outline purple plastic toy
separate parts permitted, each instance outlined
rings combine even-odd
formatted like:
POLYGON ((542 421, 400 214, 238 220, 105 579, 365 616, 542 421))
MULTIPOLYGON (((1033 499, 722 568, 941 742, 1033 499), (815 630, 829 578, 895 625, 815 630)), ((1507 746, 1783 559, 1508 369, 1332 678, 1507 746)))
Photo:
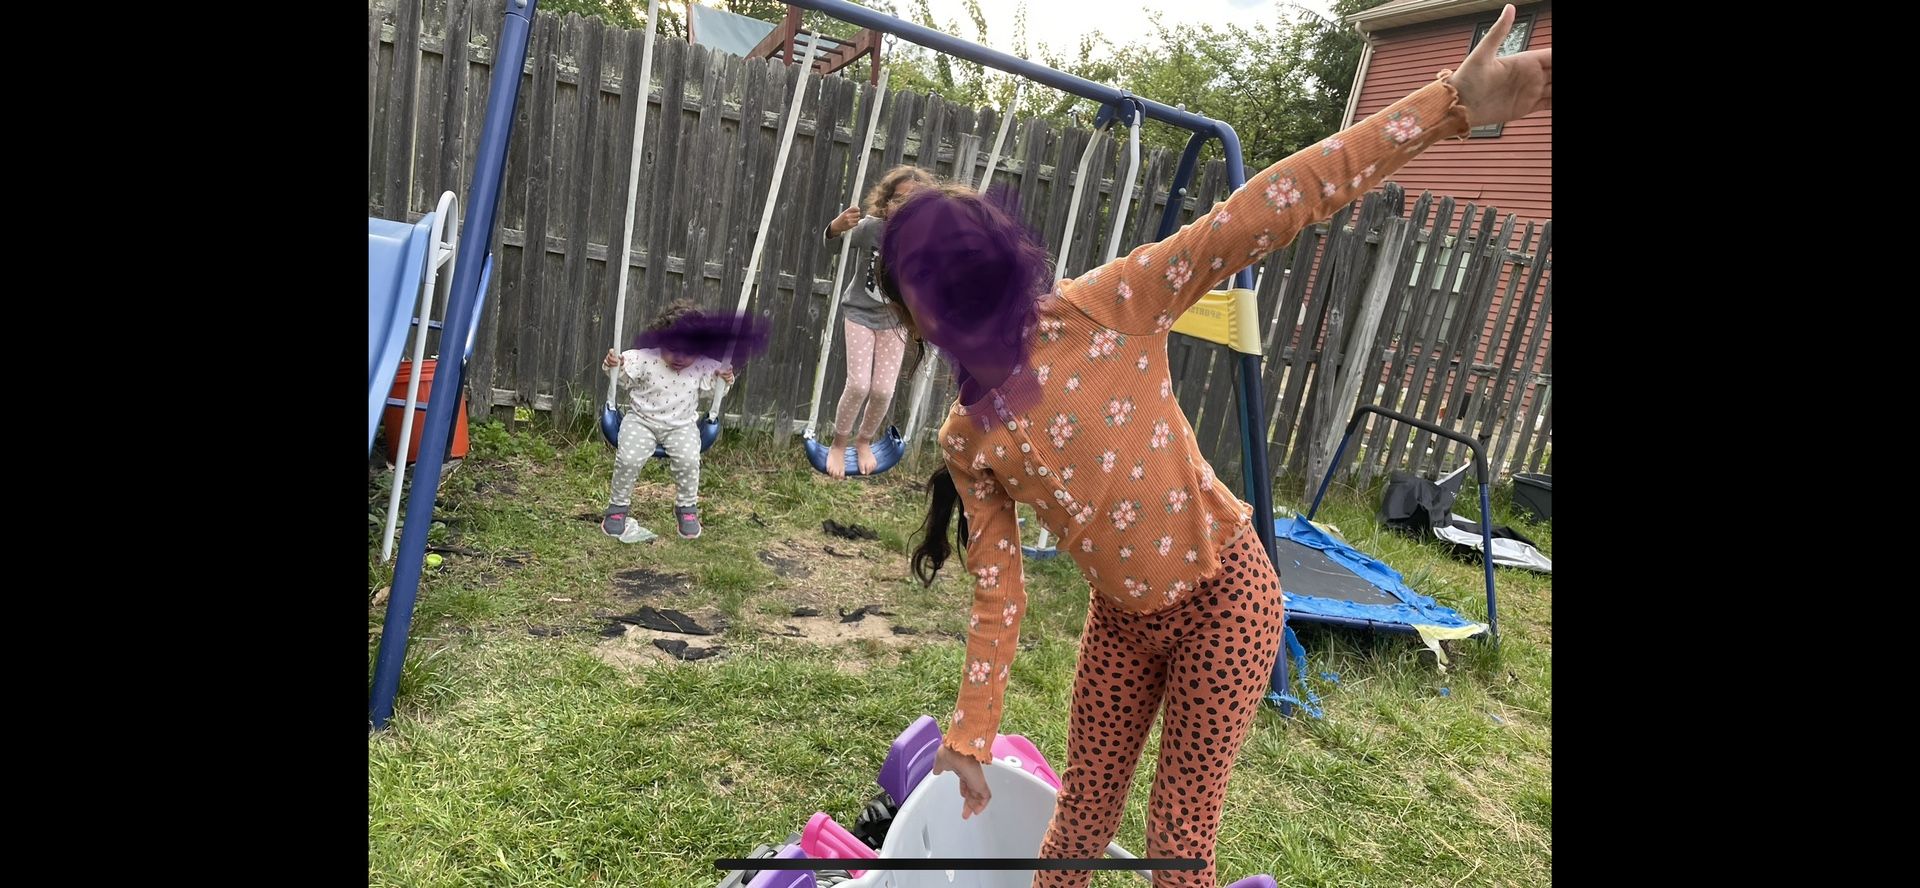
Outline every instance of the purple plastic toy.
POLYGON ((878 784, 892 799, 896 805, 903 804, 915 786, 930 773, 938 747, 943 736, 937 722, 932 716, 923 715, 917 719, 894 741, 877 778, 878 784))
MULTIPOLYGON (((813 870, 761 870, 752 881, 748 883, 747 888, 816 888, 818 880, 813 870)), ((772 858, 779 860, 804 859, 808 857, 799 843, 793 843, 772 858)))
POLYGON ((1263 874, 1248 877, 1231 884, 1228 888, 1277 888, 1277 882, 1272 876, 1263 874))

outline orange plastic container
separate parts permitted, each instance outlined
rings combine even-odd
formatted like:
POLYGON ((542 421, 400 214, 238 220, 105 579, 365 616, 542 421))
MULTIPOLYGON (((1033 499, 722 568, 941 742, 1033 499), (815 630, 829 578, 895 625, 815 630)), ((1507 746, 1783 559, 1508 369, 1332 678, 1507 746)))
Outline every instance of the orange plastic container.
MULTIPOLYGON (((405 407, 388 405, 383 415, 386 454, 390 463, 395 460, 402 431, 401 422, 405 407)), ((459 405, 451 439, 450 459, 463 459, 469 450, 467 405, 463 396, 459 405)), ((416 409, 407 458, 409 464, 417 462, 421 443, 424 436, 426 409, 416 409)), ((388 398, 405 401, 411 376, 412 362, 403 360, 400 364, 388 398)), ((437 361, 432 358, 422 361, 422 371, 418 399, 421 405, 429 404, 437 361)))

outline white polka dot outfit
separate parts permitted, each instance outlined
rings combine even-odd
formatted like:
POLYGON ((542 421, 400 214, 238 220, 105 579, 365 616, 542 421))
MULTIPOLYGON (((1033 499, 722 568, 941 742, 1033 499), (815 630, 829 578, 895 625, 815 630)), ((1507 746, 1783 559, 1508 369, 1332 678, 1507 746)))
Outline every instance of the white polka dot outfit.
POLYGON ((629 506, 634 485, 657 445, 663 446, 669 456, 670 472, 677 486, 676 506, 691 508, 697 504, 700 478, 700 437, 697 425, 699 395, 710 390, 724 365, 703 357, 678 372, 666 363, 655 348, 624 351, 620 382, 628 387, 629 407, 621 426, 610 500, 612 506, 629 506))

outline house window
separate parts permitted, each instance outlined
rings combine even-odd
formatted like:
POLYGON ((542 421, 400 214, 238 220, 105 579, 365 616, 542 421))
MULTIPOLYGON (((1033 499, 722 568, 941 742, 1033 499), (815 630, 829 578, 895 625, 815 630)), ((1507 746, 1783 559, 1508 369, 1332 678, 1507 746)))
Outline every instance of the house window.
MULTIPOLYGON (((1531 27, 1534 17, 1532 13, 1518 14, 1507 38, 1497 50, 1497 55, 1502 56, 1514 54, 1526 50, 1531 34, 1531 27)), ((1470 138, 1490 138, 1497 137, 1501 134, 1504 124, 1489 124, 1473 128, 1470 132, 1470 138)), ((1489 20, 1478 25, 1468 47, 1469 51, 1480 42, 1493 25, 1495 20, 1489 20)))

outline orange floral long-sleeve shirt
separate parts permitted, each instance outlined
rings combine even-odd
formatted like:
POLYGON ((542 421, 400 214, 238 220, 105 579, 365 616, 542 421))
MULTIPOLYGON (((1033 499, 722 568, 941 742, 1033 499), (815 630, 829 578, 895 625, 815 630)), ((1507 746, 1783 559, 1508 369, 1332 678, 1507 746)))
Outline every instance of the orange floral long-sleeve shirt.
POLYGON ((1147 244, 1076 279, 1061 281, 1053 296, 1042 300, 1027 363, 1014 372, 1031 372, 1043 393, 1024 413, 982 417, 968 413, 992 412, 990 397, 970 408, 955 404, 939 435, 970 526, 965 563, 974 580, 974 600, 962 683, 945 743, 985 763, 1001 721, 1003 700, 1026 603, 1016 503, 1027 503, 1080 568, 1095 593, 1111 606, 1144 613, 1171 605, 1218 569, 1221 549, 1249 527, 1251 509, 1216 479, 1173 395, 1166 348, 1172 323, 1220 280, 1292 241, 1299 231, 1355 199, 1434 142, 1467 132, 1465 110, 1444 77, 1354 126, 1259 172, 1225 201, 1163 241, 1147 244))

